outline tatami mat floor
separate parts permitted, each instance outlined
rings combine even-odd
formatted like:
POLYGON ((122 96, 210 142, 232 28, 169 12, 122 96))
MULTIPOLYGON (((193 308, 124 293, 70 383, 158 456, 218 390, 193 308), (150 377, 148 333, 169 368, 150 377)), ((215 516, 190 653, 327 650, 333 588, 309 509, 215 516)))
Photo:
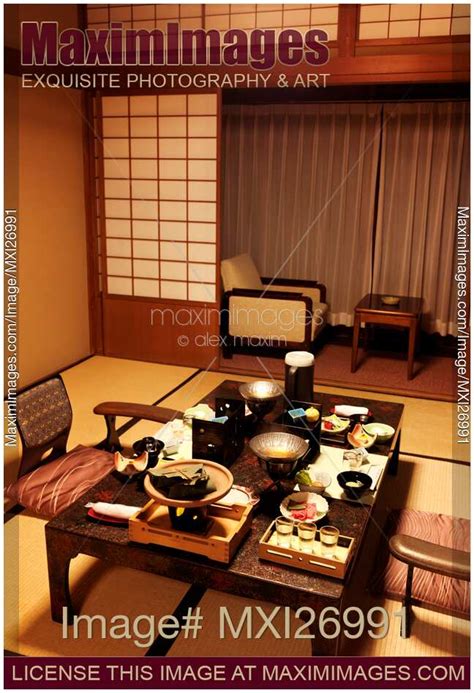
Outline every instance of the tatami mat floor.
MULTIPOLYGON (((23 513, 9 521, 5 527, 5 552, 9 558, 6 589, 9 597, 6 607, 5 645, 7 649, 31 656, 45 655, 67 655, 96 656, 112 655, 143 656, 156 637, 156 628, 152 636, 137 638, 138 642, 147 643, 147 647, 137 646, 132 639, 101 637, 101 629, 95 624, 93 638, 87 638, 85 624, 80 626, 80 639, 73 639, 72 628, 68 630, 68 639, 63 638, 62 625, 51 622, 49 605, 47 562, 44 544, 44 526, 46 522, 23 513), (16 547, 21 547, 17 564, 13 559, 16 547)), ((160 617, 172 613, 188 589, 188 584, 118 566, 106 566, 100 561, 84 555, 80 555, 71 562, 70 587, 74 602, 81 606, 81 612, 90 616, 104 616, 110 626, 112 617, 118 614, 126 614, 132 623, 140 615, 156 617, 156 623, 160 617)), ((146 634, 149 627, 144 619, 140 625, 140 633, 146 634)))
MULTIPOLYGON (((30 655, 126 655, 143 656, 148 649, 139 647, 130 639, 63 639, 60 626, 50 621, 47 573, 44 543, 44 521, 22 513, 6 524, 6 553, 8 557, 5 647, 15 652, 30 655)), ((451 421, 452 404, 378 394, 374 398, 401 401, 406 405, 402 444, 404 455, 389 498, 390 507, 407 507, 465 517, 469 517, 469 467, 437 459, 424 459, 416 455, 449 458, 453 457, 451 421)), ((69 445, 95 443, 104 437, 104 422, 92 413, 94 404, 107 399, 154 403, 197 370, 100 357, 94 357, 63 374, 73 407, 74 423, 69 445)), ((81 604, 83 613, 110 616, 119 613, 127 614, 131 619, 141 614, 160 616, 173 611, 189 587, 183 583, 128 569, 103 566, 102 562, 80 555, 72 562, 71 579, 73 598, 81 604)), ((225 605, 232 614, 238 615, 250 601, 208 590, 200 602, 205 625, 197 639, 185 639, 181 634, 170 648, 169 656, 229 655, 240 656, 257 655, 266 656, 310 655, 308 640, 276 640, 268 634, 257 643, 241 638, 235 640, 219 638, 218 608, 225 605)), ((469 622, 424 609, 415 609, 416 618, 411 639, 401 640, 395 624, 383 641, 366 637, 344 644, 344 654, 379 655, 386 654, 403 656, 465 654, 468 650, 469 622)), ((202 371, 161 402, 162 406, 181 410, 198 401, 224 379, 251 380, 255 378, 202 371)), ((160 427, 153 423, 141 421, 131 428, 121 440, 127 445, 143 435, 155 432, 160 427)), ((401 605, 390 600, 379 599, 377 603, 393 614, 401 605)), ((347 395, 367 397, 367 393, 346 390, 347 395)), ((359 585, 363 592, 366 579, 362 571, 359 585)), ((10 454, 10 470, 15 468, 14 454, 10 454)))

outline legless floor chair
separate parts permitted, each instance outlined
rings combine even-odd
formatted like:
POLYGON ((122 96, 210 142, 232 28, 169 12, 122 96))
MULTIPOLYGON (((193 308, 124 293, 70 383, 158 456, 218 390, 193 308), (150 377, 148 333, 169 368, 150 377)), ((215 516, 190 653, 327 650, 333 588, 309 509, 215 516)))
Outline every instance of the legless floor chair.
POLYGON ((407 565, 407 574, 405 592, 403 604, 406 610, 405 630, 401 632, 402 637, 410 637, 412 616, 411 612, 413 576, 415 568, 464 581, 470 581, 470 552, 456 550, 406 535, 398 534, 389 539, 389 550, 393 557, 407 565))
POLYGON ((94 412, 105 417, 107 429, 107 437, 104 450, 79 445, 67 453, 67 443, 72 423, 72 408, 62 379, 58 375, 19 394, 17 400, 17 425, 23 448, 17 481, 6 488, 6 494, 9 499, 38 515, 49 519, 66 508, 110 472, 113 468, 113 451, 121 448, 115 426, 116 416, 166 422, 174 415, 174 411, 150 405, 116 402, 104 402, 95 407, 94 412))

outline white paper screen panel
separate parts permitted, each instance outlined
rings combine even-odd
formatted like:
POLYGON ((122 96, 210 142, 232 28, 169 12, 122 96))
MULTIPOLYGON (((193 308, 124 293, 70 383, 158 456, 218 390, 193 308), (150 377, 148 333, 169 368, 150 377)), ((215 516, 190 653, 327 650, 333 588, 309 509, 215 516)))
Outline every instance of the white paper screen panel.
POLYGON ((108 293, 137 297, 216 302, 217 224, 217 170, 219 99, 217 93, 195 93, 191 94, 162 94, 150 96, 104 96, 101 100, 103 175, 103 228, 105 233, 103 270, 106 274, 108 293))
POLYGON ((359 39, 376 39, 421 38, 437 36, 447 36, 466 35, 470 34, 470 4, 421 3, 417 4, 393 3, 391 4, 361 4, 360 11, 359 30, 358 35, 359 39))
POLYGON ((121 22, 125 28, 146 29, 156 28, 166 32, 168 22, 178 22, 181 29, 197 29, 201 28, 218 30, 222 33, 230 29, 240 29, 248 32, 255 28, 272 29, 279 32, 287 28, 296 28, 304 31, 316 27, 326 30, 330 40, 337 40, 338 4, 262 4, 247 4, 243 3, 213 4, 205 4, 119 5, 88 5, 87 14, 90 29, 107 28, 111 21, 121 22))

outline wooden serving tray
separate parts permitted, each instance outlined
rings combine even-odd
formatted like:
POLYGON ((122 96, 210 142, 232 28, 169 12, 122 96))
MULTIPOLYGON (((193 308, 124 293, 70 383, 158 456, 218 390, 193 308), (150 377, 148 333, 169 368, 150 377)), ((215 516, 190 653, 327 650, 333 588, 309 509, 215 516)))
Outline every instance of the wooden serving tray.
POLYGON ((205 556, 212 560, 228 564, 251 526, 251 513, 253 508, 252 504, 227 506, 215 504, 209 506, 209 525, 203 533, 192 533, 174 529, 171 524, 167 507, 151 499, 143 508, 129 519, 129 537, 130 541, 167 547, 205 556))
POLYGON ((275 521, 273 521, 262 537, 259 543, 259 558, 281 564, 337 578, 343 579, 350 564, 354 542, 354 539, 343 535, 339 536, 337 548, 337 558, 322 557, 319 539, 319 530, 316 531, 316 537, 312 554, 301 552, 298 546, 298 538, 296 527, 292 537, 292 548, 280 547, 276 542, 276 532, 275 521))

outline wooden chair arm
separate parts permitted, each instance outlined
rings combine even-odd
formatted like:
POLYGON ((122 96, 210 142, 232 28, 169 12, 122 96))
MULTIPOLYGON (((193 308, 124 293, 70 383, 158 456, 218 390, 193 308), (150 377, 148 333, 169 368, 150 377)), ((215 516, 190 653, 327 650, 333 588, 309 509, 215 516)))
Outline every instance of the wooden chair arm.
POLYGON ((180 411, 162 407, 137 403, 119 402, 110 401, 112 402, 103 402, 95 406, 93 410, 95 414, 104 416, 107 429, 106 449, 114 452, 122 449, 116 427, 116 417, 119 416, 138 420, 142 419, 162 423, 166 423, 172 419, 178 417, 182 417, 183 413, 180 411))
POLYGON ((109 415, 143 419, 151 421, 165 423, 178 416, 182 416, 182 412, 167 408, 151 405, 136 403, 107 401, 99 404, 93 410, 95 414, 105 416, 109 415))
POLYGON ((411 566, 450 577, 465 580, 470 580, 470 553, 441 546, 437 544, 409 536, 400 534, 392 536, 389 541, 389 548, 392 555, 399 560, 411 566))
POLYGON ((225 293, 229 297, 250 297, 267 299, 286 300, 301 300, 303 296, 302 292, 271 291, 246 289, 233 289, 233 290, 225 293))
POLYGON ((273 282, 277 285, 286 286, 293 286, 301 289, 305 287, 319 289, 321 302, 326 303, 326 286, 316 280, 305 280, 284 278, 264 277, 262 275, 261 280, 264 285, 273 282))

